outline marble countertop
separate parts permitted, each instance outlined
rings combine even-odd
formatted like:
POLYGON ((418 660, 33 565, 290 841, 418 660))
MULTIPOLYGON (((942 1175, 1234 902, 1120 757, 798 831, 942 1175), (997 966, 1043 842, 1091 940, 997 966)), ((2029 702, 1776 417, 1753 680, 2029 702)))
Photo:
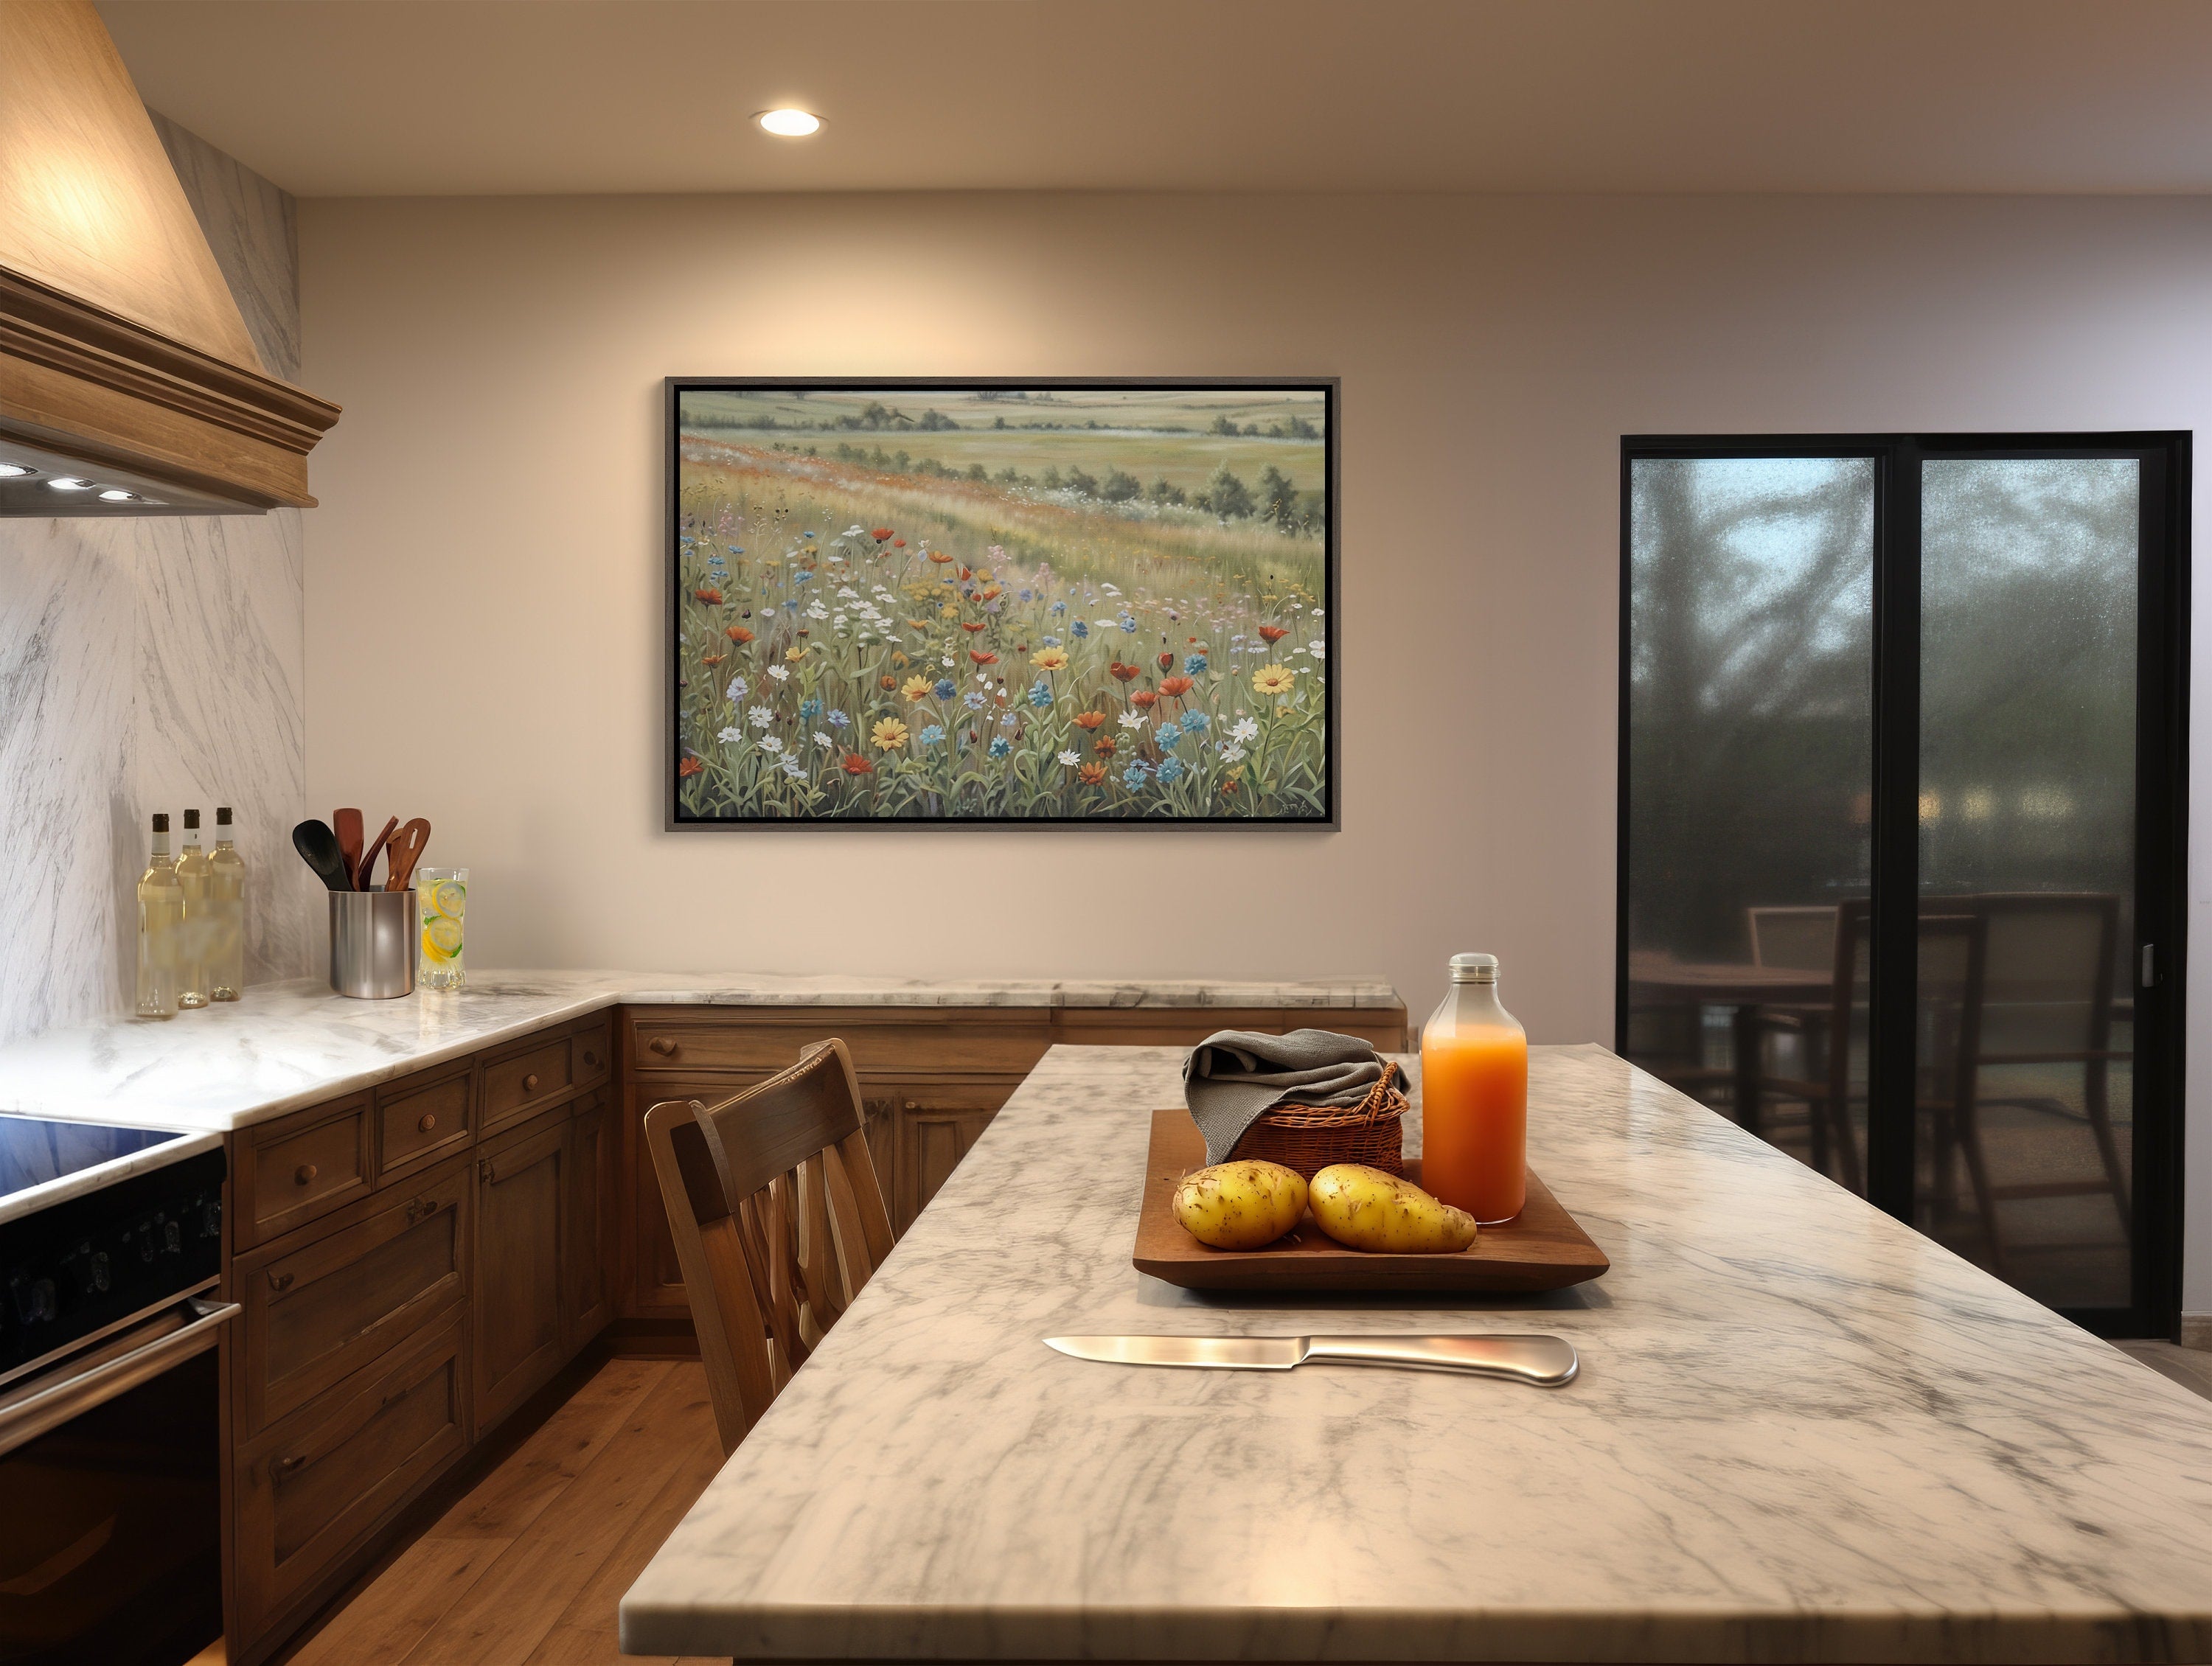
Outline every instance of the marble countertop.
POLYGON ((659 1656, 1012 1659, 1946 1662, 2201 1661, 2212 1657, 2212 1407, 1601 1049, 1534 1051, 1531 1161, 1613 1260, 1604 1279, 1548 1296, 1451 1300, 1209 1298, 1145 1280, 1129 1263, 1151 1109, 1178 1101, 1176 1049, 1055 1048, 992 1124, 852 1308, 690 1512, 622 1602, 623 1647, 659 1656), (1581 1378, 1559 1391, 1442 1374, 1311 1364, 1287 1373, 1131 1369, 1067 1359, 1043 1347, 1047 1334, 1146 1331, 1279 1335, 1452 1330, 1553 1330, 1580 1349, 1581 1378))
POLYGON ((337 997, 319 978, 252 986, 241 999, 162 1021, 122 1020, 53 1031, 0 1048, 0 1112, 138 1125, 229 1130, 617 1003, 843 1007, 1158 1008, 1189 1009, 1274 1006, 1326 1009, 1395 1005, 1398 997, 1386 981, 1364 977, 1280 983, 1176 981, 912 980, 851 976, 728 973, 661 974, 581 971, 471 972, 468 988, 374 1002, 337 997))

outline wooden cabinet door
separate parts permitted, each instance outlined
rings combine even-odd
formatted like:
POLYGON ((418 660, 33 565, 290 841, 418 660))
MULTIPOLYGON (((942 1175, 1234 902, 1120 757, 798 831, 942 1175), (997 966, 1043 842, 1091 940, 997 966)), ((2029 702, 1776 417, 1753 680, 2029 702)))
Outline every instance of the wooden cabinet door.
POLYGON ((373 1367, 317 1399, 238 1451, 234 1475, 235 1573, 239 1633, 248 1645, 276 1629, 276 1622, 311 1605, 321 1584, 384 1522, 461 1454, 468 1445, 467 1365, 463 1316, 457 1312, 373 1367))
POLYGON ((654 1105, 672 1100, 713 1104, 763 1078, 761 1075, 731 1075, 720 1076, 674 1075, 660 1079, 642 1079, 629 1090, 635 1146, 630 1196, 635 1224, 631 1246, 634 1261, 633 1312, 644 1318, 690 1319, 688 1299, 656 1174, 641 1133, 643 1117, 654 1105))
POLYGON ((899 1098, 896 1189, 887 1201, 892 1211, 894 1231, 902 1235, 972 1147, 1012 1089, 994 1096, 983 1093, 923 1089, 899 1098))
POLYGON ((563 1360, 561 1285, 565 1223, 568 1210, 569 1117, 563 1107, 483 1147, 475 1171, 475 1338, 476 1427, 485 1431, 552 1375, 563 1360))
POLYGON ((568 1130, 568 1216, 562 1280, 563 1353, 572 1355, 613 1317, 610 1275, 615 1173, 613 1111, 605 1094, 593 1091, 579 1098, 568 1130))

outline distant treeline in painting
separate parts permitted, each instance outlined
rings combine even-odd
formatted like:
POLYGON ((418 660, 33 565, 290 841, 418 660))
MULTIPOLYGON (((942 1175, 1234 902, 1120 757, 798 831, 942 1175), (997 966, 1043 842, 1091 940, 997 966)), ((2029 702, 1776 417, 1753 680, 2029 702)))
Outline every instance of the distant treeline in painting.
POLYGON ((676 385, 675 814, 677 821, 1108 819, 1323 821, 1329 816, 1328 392, 1322 387, 775 388, 676 385))

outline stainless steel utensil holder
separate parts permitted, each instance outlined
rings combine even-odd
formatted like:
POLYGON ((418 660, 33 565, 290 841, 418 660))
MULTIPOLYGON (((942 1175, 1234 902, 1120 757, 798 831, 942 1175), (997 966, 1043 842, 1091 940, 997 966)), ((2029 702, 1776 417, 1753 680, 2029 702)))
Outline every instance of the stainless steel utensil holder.
POLYGON ((374 999, 398 997, 413 992, 415 975, 415 893, 376 891, 330 891, 329 983, 341 996, 374 999))

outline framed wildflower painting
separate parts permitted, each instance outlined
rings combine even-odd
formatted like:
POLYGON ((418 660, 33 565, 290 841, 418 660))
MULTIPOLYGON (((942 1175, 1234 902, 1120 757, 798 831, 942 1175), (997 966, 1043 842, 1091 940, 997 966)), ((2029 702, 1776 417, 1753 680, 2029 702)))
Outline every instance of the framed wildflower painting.
POLYGON ((790 380, 672 379, 667 383, 670 704, 667 821, 672 828, 787 822, 1335 823, 1336 381, 790 380))

